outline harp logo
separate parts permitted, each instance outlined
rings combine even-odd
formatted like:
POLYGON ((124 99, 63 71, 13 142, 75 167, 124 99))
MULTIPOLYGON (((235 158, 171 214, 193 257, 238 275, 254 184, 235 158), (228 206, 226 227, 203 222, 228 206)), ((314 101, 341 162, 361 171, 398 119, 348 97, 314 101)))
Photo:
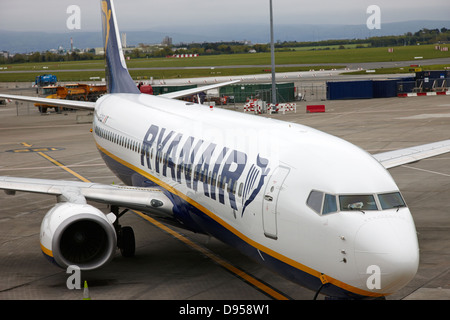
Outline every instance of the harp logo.
POLYGON ((105 42, 104 46, 106 50, 108 42, 109 37, 110 29, 111 9, 108 9, 108 5, 106 1, 102 1, 101 8, 102 6, 102 14, 103 32, 107 33, 105 34, 104 35, 105 42))
POLYGON ((270 168, 268 168, 268 160, 259 156, 258 154, 256 161, 256 165, 254 164, 252 165, 246 178, 243 190, 243 194, 242 203, 243 207, 241 216, 243 216, 246 208, 253 201, 260 191, 264 183, 265 178, 268 174, 270 172, 270 168))

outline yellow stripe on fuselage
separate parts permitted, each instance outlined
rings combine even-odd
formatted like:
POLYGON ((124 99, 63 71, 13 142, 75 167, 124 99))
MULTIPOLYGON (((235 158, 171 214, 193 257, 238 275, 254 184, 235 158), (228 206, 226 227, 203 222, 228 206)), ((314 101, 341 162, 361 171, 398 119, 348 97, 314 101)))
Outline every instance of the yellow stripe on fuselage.
MULTIPOLYGON (((184 200, 198 209, 232 233, 251 246, 263 252, 284 263, 320 279, 323 274, 311 268, 285 256, 271 249, 264 246, 250 238, 223 220, 215 214, 200 204, 173 187, 143 170, 127 162, 108 151, 96 142, 97 148, 106 155, 123 165, 145 177, 168 191, 184 200)), ((328 282, 347 291, 363 296, 374 297, 381 297, 388 294, 378 293, 363 290, 352 286, 326 275, 328 282)))

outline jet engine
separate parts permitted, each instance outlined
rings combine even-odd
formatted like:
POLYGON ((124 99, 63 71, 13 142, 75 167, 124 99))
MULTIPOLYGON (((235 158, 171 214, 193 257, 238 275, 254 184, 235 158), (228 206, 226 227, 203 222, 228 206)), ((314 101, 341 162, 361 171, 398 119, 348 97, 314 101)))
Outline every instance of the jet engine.
POLYGON ((48 211, 42 222, 41 227, 40 236, 41 248, 44 254, 60 267, 66 268, 70 265, 76 265, 82 270, 90 270, 98 268, 110 261, 113 257, 117 246, 117 235, 113 224, 113 220, 96 208, 90 205, 66 202, 57 204, 57 205, 48 211))

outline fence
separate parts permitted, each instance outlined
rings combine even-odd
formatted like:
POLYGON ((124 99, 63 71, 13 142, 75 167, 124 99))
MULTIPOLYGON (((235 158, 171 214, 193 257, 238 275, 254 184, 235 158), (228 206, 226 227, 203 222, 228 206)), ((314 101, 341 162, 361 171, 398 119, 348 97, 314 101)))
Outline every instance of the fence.
POLYGON ((407 81, 399 81, 397 84, 397 94, 415 93, 438 92, 445 92, 449 90, 450 84, 450 78, 425 78, 423 79, 419 79, 407 81))
POLYGON ((308 83, 300 82, 296 88, 297 96, 297 100, 312 101, 322 101, 326 100, 327 94, 326 87, 326 83, 324 82, 314 82, 308 83))
MULTIPOLYGON (((271 84, 240 84, 236 85, 232 85, 221 88, 219 92, 221 97, 227 96, 229 100, 233 101, 236 103, 245 103, 249 99, 258 99, 263 100, 269 103, 272 103, 271 84)), ((294 84, 295 83, 281 83, 276 85, 277 95, 277 101, 282 102, 289 102, 295 100, 295 94, 296 90, 294 84)))

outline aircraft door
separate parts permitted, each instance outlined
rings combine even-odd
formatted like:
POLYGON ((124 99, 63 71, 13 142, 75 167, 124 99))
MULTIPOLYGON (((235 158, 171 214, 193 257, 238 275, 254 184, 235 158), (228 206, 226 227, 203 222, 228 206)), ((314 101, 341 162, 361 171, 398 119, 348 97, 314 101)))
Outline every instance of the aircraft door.
POLYGON ((265 236, 277 240, 277 207, 278 197, 285 179, 287 176, 290 170, 289 168, 280 166, 275 169, 269 180, 264 193, 263 200, 263 227, 265 236))

